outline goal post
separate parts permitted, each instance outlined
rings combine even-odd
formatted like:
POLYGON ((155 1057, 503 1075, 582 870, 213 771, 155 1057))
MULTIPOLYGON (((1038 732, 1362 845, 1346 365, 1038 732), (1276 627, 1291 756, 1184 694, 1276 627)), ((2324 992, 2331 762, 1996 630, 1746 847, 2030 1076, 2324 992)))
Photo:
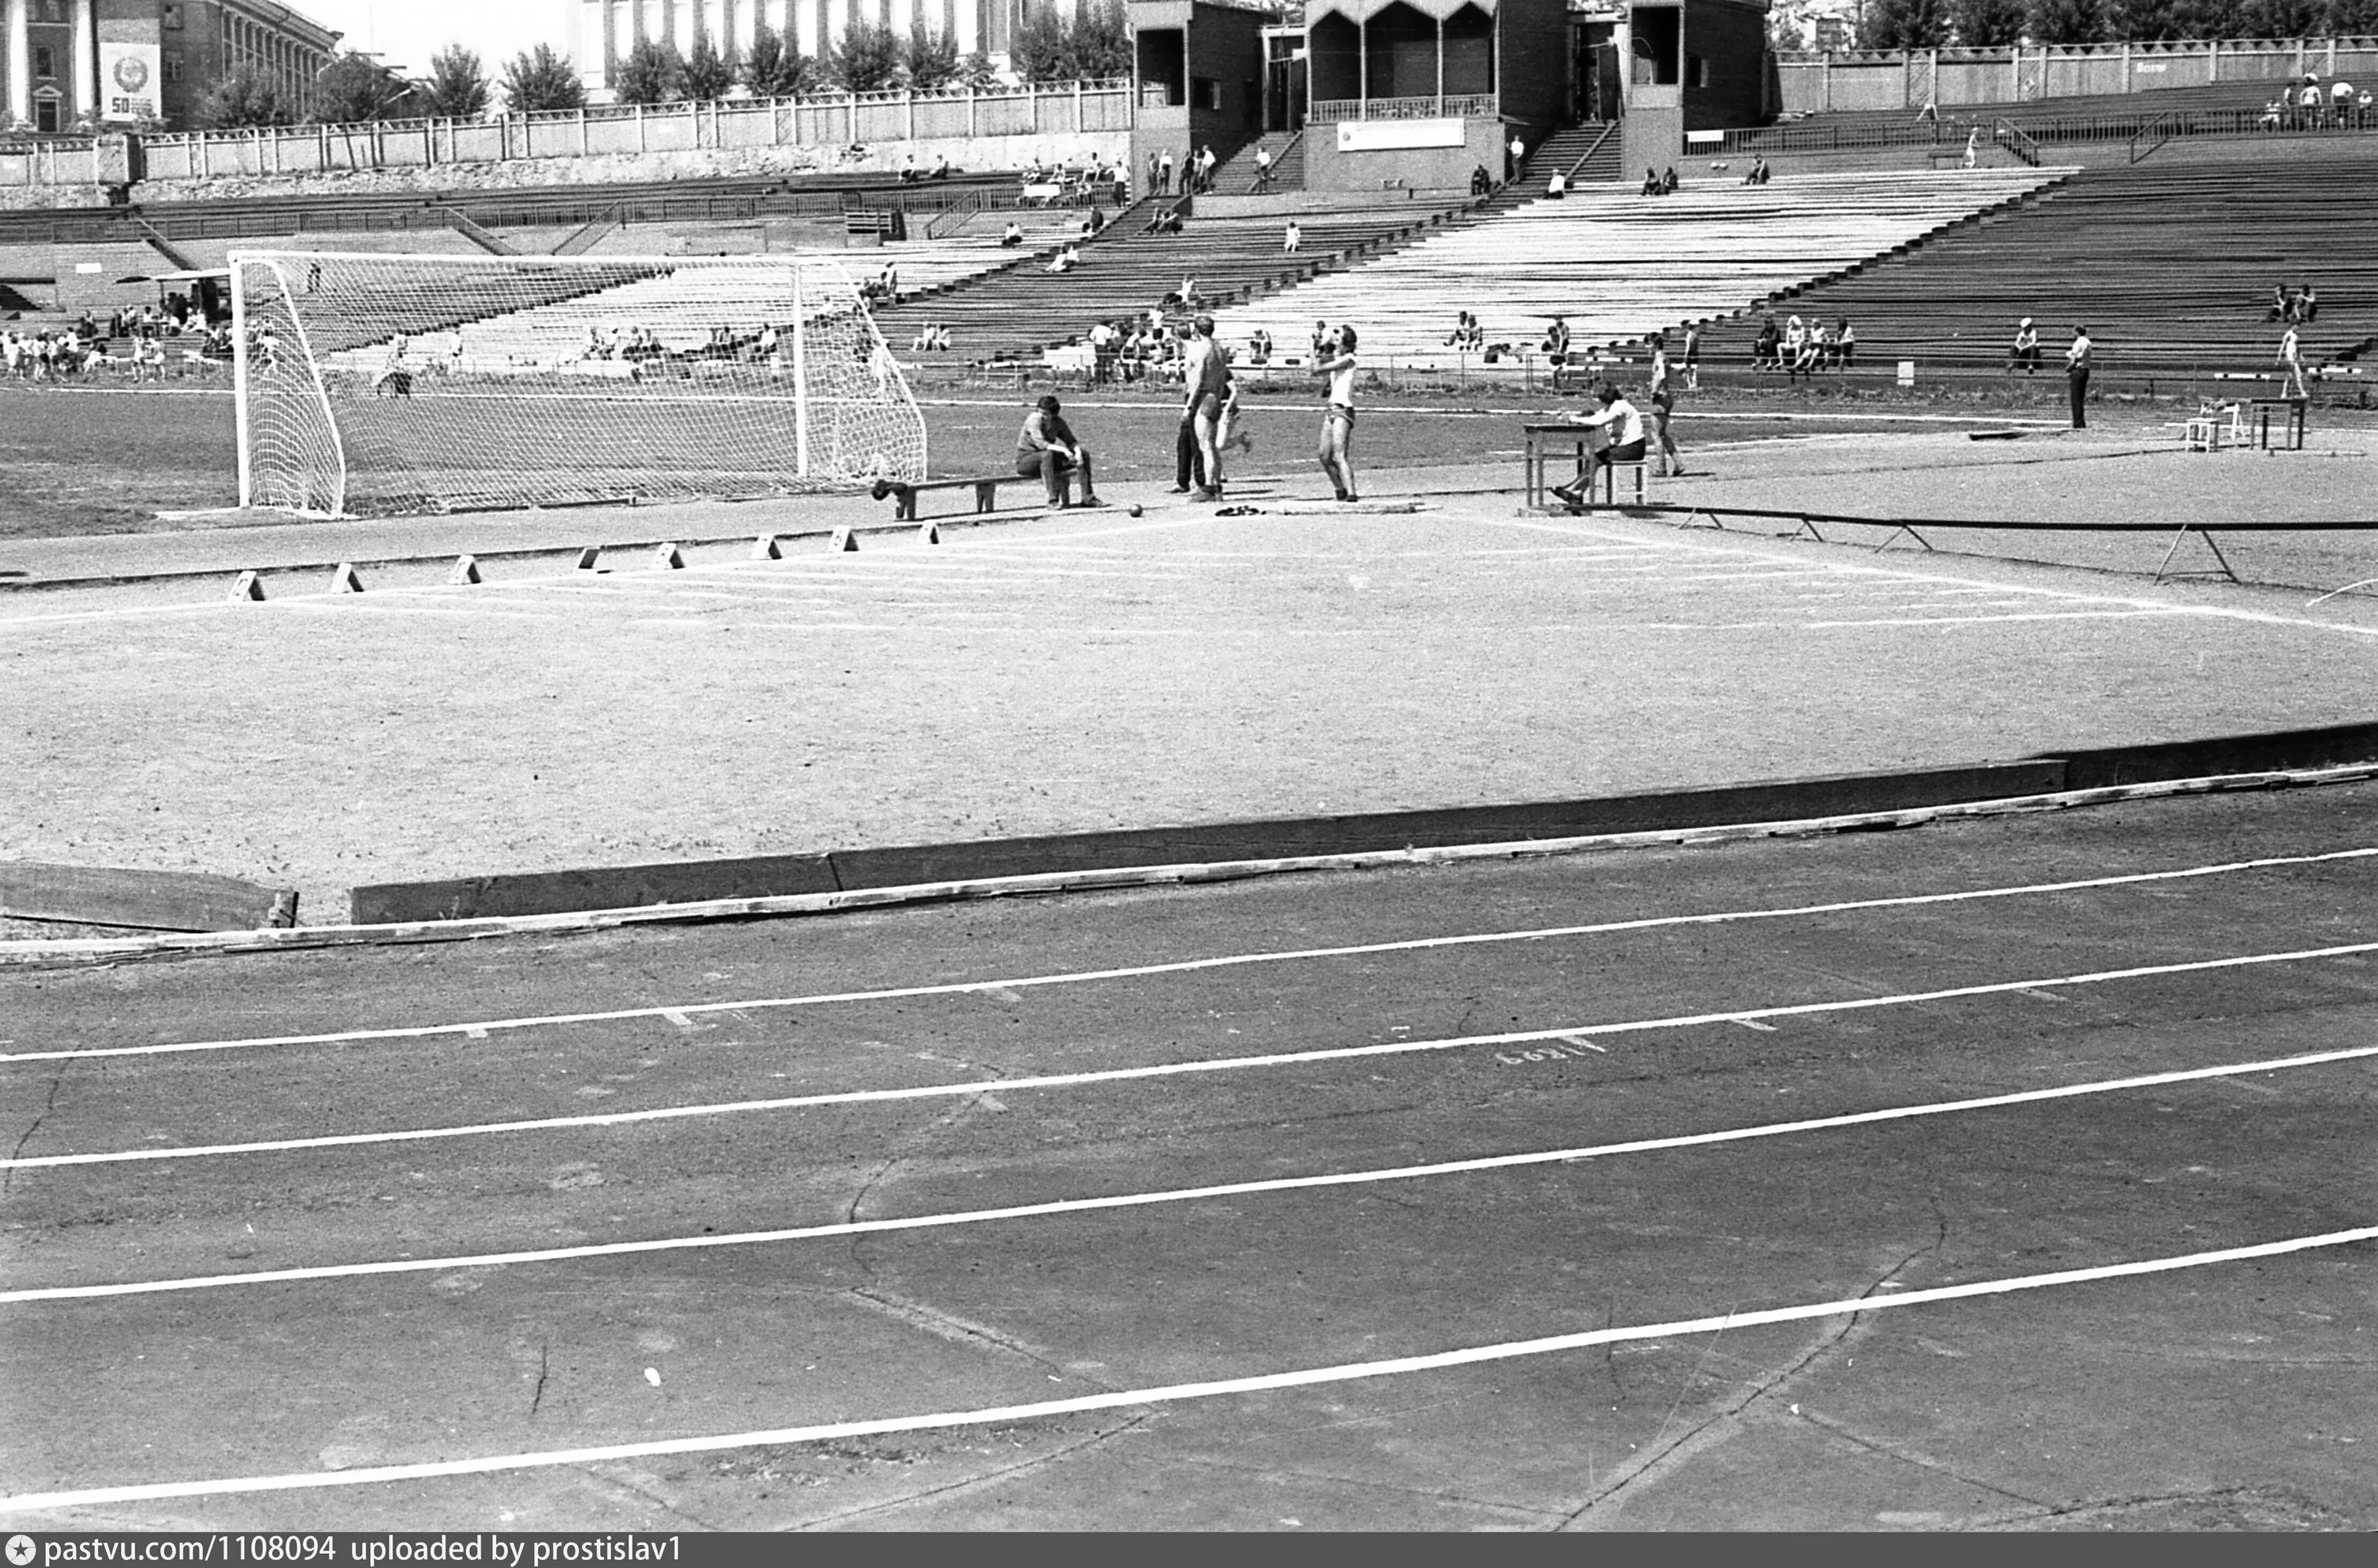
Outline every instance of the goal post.
POLYGON ((239 250, 230 257, 241 504, 317 516, 524 507, 606 501, 747 498, 851 490, 880 477, 910 482, 926 476, 926 429, 913 395, 852 280, 830 259, 804 254, 645 259, 239 250))

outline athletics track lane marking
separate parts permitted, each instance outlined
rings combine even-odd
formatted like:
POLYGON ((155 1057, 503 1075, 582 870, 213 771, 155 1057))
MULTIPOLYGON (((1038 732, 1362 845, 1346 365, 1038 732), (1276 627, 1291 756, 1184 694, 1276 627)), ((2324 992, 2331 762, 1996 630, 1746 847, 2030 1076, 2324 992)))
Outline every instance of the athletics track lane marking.
POLYGON ((1931 991, 1459 1036, 1160 1063, 1146 1066, 998 1078, 886 1089, 847 1090, 756 1100, 388 1132, 336 1134, 237 1144, 0 1158, 0 1170, 198 1158, 627 1125, 695 1117, 1063 1089, 1391 1056, 1411 1055, 1668 1031, 1732 1023, 1771 1029, 1769 1019, 1808 1017, 2010 995, 2062 1000, 2042 987, 2087 985, 2347 957, 2378 951, 2378 944, 2200 960, 2125 970, 1993 983, 1931 991))
POLYGON ((1617 1343, 1685 1337, 2160 1273, 2353 1245, 2378 1239, 2376 1225, 2213 1250, 1831 1301, 1471 1346, 1420 1356, 1317 1367, 1239 1378, 1163 1385, 1010 1405, 574 1449, 352 1469, 99 1488, 0 1498, 0 1512, 24 1512, 198 1496, 326 1489, 592 1464, 738 1448, 819 1441, 907 1431, 1008 1424, 1023 1420, 1411 1374, 1547 1355, 1617 1343))
POLYGON ((427 1038, 661 1018, 674 1011, 691 1015, 902 1000, 999 990, 1107 983, 1275 963, 1309 962, 1394 953, 1582 937, 1698 925, 1718 925, 2102 890, 2378 858, 2376 846, 2060 881, 1770 908, 1639 917, 1626 920, 1204 957, 1094 970, 767 998, 662 1004, 644 1007, 334 1031, 0 1054, 0 1064, 427 1038))
POLYGON ((892 1218, 847 1221, 763 1231, 691 1236, 485 1254, 307 1266, 224 1274, 0 1291, 0 1304, 176 1293, 229 1287, 748 1247, 967 1225, 1268 1194, 1437 1177, 1741 1142, 1924 1117, 1943 1116, 2188 1082, 2331 1065, 2378 1056, 2378 1045, 2361 1047, 1944 1102, 1576 1148, 1482 1157, 1427 1164, 1330 1173, 892 1218))

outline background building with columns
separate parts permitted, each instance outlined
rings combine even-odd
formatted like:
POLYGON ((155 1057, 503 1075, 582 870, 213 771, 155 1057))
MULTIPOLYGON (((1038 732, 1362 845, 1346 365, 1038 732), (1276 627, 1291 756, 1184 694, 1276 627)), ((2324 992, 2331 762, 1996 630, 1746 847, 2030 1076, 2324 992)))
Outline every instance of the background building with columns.
POLYGON ((904 39, 917 23, 953 39, 961 56, 979 51, 1004 68, 1011 40, 1029 5, 1072 18, 1082 0, 564 0, 570 27, 570 48, 589 94, 598 97, 614 87, 618 67, 639 41, 674 42, 680 54, 691 54, 697 37, 707 36, 722 55, 739 59, 763 25, 773 30, 805 56, 821 59, 843 37, 853 18, 888 28, 904 39))
POLYGON ((0 0, 0 79, 6 79, 6 128, 43 133, 162 123, 167 129, 189 129, 193 106, 218 78, 241 64, 252 65, 269 73, 301 113, 311 105, 316 76, 330 61, 341 34, 272 0, 0 0))

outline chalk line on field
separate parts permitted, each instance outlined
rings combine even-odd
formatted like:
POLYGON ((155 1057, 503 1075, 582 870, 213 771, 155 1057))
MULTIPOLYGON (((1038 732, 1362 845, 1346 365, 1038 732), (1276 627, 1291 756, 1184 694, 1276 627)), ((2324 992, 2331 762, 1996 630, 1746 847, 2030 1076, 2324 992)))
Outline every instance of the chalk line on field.
POLYGON ((1892 1296, 1864 1295, 1821 1302, 1457 1348, 1430 1354, 1135 1389, 991 1407, 553 1451, 346 1469, 85 1489, 0 1498, 0 1512, 18 1513, 187 1497, 337 1488, 594 1464, 739 1448, 820 1441, 888 1433, 978 1426, 1428 1372, 1553 1354, 1610 1344, 1683 1337, 2122 1279, 2378 1241, 2378 1224, 2213 1250, 1901 1292, 1892 1296))
POLYGON ((633 1007, 333 1031, 0 1054, 0 1064, 427 1038, 661 1018, 675 1010, 688 1015, 854 1004, 991 991, 1107 983, 1273 963, 1306 962, 1386 954, 1581 937, 1697 925, 1712 925, 2072 893, 2378 858, 2378 847, 2363 847, 2078 879, 1770 908, 1654 916, 1570 925, 1396 939, 1379 942, 1224 955, 1101 969, 776 997, 708 1002, 677 1002, 633 1007))

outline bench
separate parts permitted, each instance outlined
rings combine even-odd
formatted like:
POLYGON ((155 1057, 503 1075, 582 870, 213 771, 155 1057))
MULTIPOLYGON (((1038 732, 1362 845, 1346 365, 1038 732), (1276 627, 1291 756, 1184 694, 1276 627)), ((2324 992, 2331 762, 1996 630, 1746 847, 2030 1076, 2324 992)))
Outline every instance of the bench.
MULTIPOLYGON (((918 499, 920 494, 938 491, 971 489, 974 493, 974 513, 983 514, 994 512, 998 488, 1003 484, 1021 483, 1038 487, 1041 482, 1039 476, 1012 473, 908 482, 878 479, 872 492, 877 500, 890 498, 895 501, 896 521, 907 522, 918 520, 918 499)), ((1065 475, 1066 495, 1070 504, 1078 475, 1078 468, 1065 475)))

